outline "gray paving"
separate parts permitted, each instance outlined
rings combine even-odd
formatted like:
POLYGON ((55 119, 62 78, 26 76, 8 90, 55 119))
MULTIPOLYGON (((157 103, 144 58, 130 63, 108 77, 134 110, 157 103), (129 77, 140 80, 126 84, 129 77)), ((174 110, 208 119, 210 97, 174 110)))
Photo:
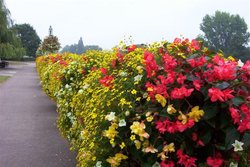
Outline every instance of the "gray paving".
POLYGON ((12 75, 12 77, 4 83, 0 85, 0 167, 75 167, 76 165, 75 159, 76 154, 70 151, 68 142, 61 137, 55 123, 57 115, 56 110, 55 103, 50 100, 41 90, 40 82, 36 72, 35 65, 34 63, 28 63, 25 65, 10 67, 4 70, 0 69, 0 75, 4 73, 12 75))

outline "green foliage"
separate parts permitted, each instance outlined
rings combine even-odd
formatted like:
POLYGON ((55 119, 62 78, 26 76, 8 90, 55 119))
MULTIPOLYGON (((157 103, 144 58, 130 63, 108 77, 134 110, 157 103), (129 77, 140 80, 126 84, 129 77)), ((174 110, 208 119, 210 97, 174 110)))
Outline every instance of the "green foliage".
POLYGON ((0 58, 5 59, 14 59, 18 60, 22 58, 25 53, 24 47, 23 49, 21 45, 21 40, 18 38, 17 37, 16 33, 10 28, 12 24, 12 22, 10 18, 10 13, 9 11, 6 7, 3 0, 0 0, 0 58))
POLYGON ((204 32, 204 36, 199 36, 198 39, 204 39, 205 43, 203 43, 211 49, 217 51, 222 50, 225 54, 226 56, 233 55, 237 58, 242 60, 245 61, 250 58, 249 56, 250 56, 249 48, 245 48, 248 44, 250 38, 250 34, 248 31, 247 33, 248 28, 243 18, 241 18, 238 14, 236 15, 232 15, 228 13, 224 12, 217 11, 216 10, 215 15, 207 15, 204 17, 202 22, 200 26, 200 29, 204 32))
POLYGON ((17 24, 12 28, 16 30, 18 34, 21 39, 23 47, 25 48, 26 52, 27 55, 32 57, 36 57, 36 52, 39 46, 41 40, 40 39, 33 27, 29 24, 17 24))

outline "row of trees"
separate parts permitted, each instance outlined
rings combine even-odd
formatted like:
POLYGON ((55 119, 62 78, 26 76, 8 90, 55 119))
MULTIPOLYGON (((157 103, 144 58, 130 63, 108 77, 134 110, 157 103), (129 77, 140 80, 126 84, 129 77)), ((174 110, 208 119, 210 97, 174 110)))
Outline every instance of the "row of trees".
POLYGON ((10 13, 8 9, 7 9, 3 0, 0 0, 0 59, 21 59, 25 54, 25 50, 22 46, 21 40, 18 37, 15 31, 11 28, 12 26, 12 21, 10 17, 10 13))
POLYGON ((204 41, 205 46, 209 47, 209 49, 217 51, 221 50, 222 51, 223 51, 226 56, 232 55, 237 58, 242 60, 243 61, 249 60, 250 58, 250 48, 248 44, 250 40, 250 33, 246 30, 248 30, 247 24, 245 22, 243 18, 242 18, 238 15, 230 15, 229 13, 217 11, 216 10, 215 15, 209 16, 211 15, 206 15, 203 19, 202 24, 201 22, 200 28, 204 33, 204 35, 201 35, 197 38, 204 41))
POLYGON ((41 41, 34 28, 29 24, 15 24, 12 29, 14 29, 17 33, 19 38, 21 39, 22 45, 25 49, 26 51, 26 55, 30 56, 31 57, 36 57, 36 51, 39 46, 39 45, 41 41))
POLYGON ((63 48, 61 52, 63 53, 64 52, 69 52, 79 54, 85 53, 88 50, 102 50, 102 48, 97 45, 85 45, 84 46, 83 41, 81 36, 77 44, 67 45, 63 48))

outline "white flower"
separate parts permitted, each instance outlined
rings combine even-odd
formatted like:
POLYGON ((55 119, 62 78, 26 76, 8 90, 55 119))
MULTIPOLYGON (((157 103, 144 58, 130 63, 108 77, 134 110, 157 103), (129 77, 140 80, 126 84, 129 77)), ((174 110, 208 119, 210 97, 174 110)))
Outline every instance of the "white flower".
POLYGON ((83 93, 83 89, 81 89, 77 92, 81 94, 83 93))
POLYGON ((151 166, 154 167, 161 167, 159 163, 157 162, 156 162, 151 166))
POLYGON ((126 126, 126 123, 125 119, 121 119, 120 121, 119 119, 119 123, 118 126, 121 127, 126 126))
POLYGON ((233 163, 235 162, 231 162, 229 166, 230 167, 238 167, 238 163, 237 162, 233 163))
POLYGON ((65 86, 66 89, 70 88, 70 87, 67 83, 65 86))
POLYGON ((110 121, 114 120, 115 118, 115 112, 110 112, 110 114, 106 116, 106 119, 110 121))
POLYGON ((134 77, 134 81, 136 82, 141 81, 141 80, 143 76, 144 75, 138 75, 134 77))
POLYGON ((120 76, 124 76, 122 77, 127 76, 127 73, 123 71, 122 71, 121 73, 120 71, 120 76))
POLYGON ((88 89, 89 85, 90 84, 85 84, 83 87, 83 89, 88 89))
POLYGON ((143 69, 143 67, 142 66, 138 66, 135 68, 139 71, 143 69))
POLYGON ((102 167, 102 161, 97 161, 96 165, 94 166, 97 167, 102 167))
POLYGON ((232 144, 234 148, 235 153, 236 152, 239 151, 243 151, 243 147, 242 147, 244 143, 237 140, 234 141, 236 142, 232 144))
POLYGON ((147 98, 148 97, 148 93, 146 91, 143 95, 143 98, 147 98))
POLYGON ((238 62, 238 66, 241 67, 245 64, 239 59, 238 62))

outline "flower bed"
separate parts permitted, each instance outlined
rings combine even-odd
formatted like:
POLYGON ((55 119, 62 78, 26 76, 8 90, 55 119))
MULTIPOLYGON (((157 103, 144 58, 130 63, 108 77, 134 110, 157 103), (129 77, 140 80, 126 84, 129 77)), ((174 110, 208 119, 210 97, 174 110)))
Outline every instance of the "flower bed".
POLYGON ((58 127, 62 133, 71 143, 73 149, 77 150, 78 154, 77 158, 78 166, 84 167, 94 166, 98 167, 105 166, 134 166, 153 167, 160 166, 164 167, 181 166, 189 167, 204 166, 242 166, 249 164, 247 157, 250 142, 250 60, 244 64, 237 63, 233 58, 224 58, 222 53, 213 53, 196 41, 175 39, 173 43, 162 42, 149 45, 141 45, 121 46, 110 51, 91 51, 82 56, 71 54, 41 56, 37 58, 37 67, 44 91, 58 104, 58 127))

